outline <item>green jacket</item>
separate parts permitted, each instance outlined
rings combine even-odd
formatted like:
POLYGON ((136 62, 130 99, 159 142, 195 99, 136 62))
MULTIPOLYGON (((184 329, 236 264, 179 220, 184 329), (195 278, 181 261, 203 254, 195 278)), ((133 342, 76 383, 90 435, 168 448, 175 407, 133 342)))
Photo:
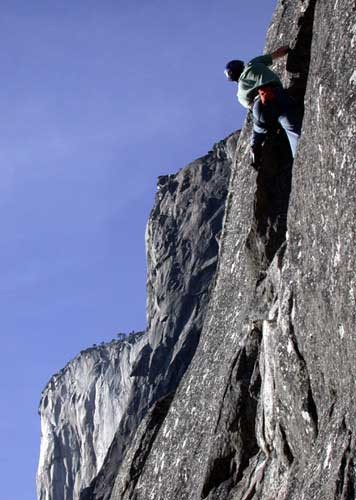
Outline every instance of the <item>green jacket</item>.
POLYGON ((238 91, 237 96, 239 101, 244 107, 249 108, 257 94, 260 87, 272 83, 282 85, 278 75, 268 68, 272 63, 272 58, 270 54, 266 54, 255 58, 248 62, 244 69, 244 70, 239 79, 238 84, 238 91))

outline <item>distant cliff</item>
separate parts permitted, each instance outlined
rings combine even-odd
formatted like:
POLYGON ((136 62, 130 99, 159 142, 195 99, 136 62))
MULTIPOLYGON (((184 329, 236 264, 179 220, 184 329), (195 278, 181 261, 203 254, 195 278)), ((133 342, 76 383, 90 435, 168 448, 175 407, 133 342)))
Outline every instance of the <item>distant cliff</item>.
MULTIPOLYGON (((82 500, 353 500, 356 496, 356 299, 356 254, 355 85, 355 4, 349 0, 279 0, 267 35, 266 52, 288 43, 293 50, 275 66, 288 90, 298 102, 304 116, 302 135, 294 165, 284 133, 271 134, 264 146, 262 169, 257 173, 249 166, 250 118, 246 120, 235 151, 235 135, 218 145, 211 154, 176 175, 160 179, 160 188, 148 227, 148 331, 133 364, 130 397, 100 471, 81 495, 82 500), (236 153, 225 206, 226 189, 220 181, 229 177, 222 168, 229 165, 236 153), (225 211, 221 236, 220 229, 224 204, 225 211)), ((57 396, 51 402, 54 409, 57 396)))
POLYGON ((38 487, 38 499, 63 500, 78 498, 80 490, 86 486, 101 467, 120 421, 127 408, 132 382, 130 375, 133 363, 144 339, 142 334, 136 334, 123 341, 117 341, 84 350, 58 374, 54 375, 43 392, 39 410, 41 417, 41 447, 37 481, 38 487))

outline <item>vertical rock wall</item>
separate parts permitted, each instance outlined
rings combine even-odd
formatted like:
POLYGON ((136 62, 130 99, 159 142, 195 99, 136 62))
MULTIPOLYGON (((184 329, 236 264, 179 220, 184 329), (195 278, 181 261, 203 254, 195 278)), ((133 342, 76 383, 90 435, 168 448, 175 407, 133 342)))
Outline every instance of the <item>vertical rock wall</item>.
POLYGON ((287 487, 288 498, 302 500, 317 499, 352 499, 356 496, 355 457, 355 424, 356 400, 355 395, 356 307, 356 254, 354 246, 356 234, 354 216, 356 208, 355 133, 355 65, 356 45, 355 18, 356 8, 354 2, 347 0, 316 2, 311 64, 309 72, 305 108, 304 131, 294 172, 288 230, 288 248, 282 272, 279 295, 279 312, 276 323, 278 349, 291 344, 289 356, 294 356, 302 376, 300 383, 304 390, 304 400, 299 409, 291 396, 298 388, 292 377, 295 372, 290 369, 282 376, 280 371, 276 392, 284 385, 290 396, 284 399, 284 404, 289 406, 283 422, 289 447, 294 458, 287 487))

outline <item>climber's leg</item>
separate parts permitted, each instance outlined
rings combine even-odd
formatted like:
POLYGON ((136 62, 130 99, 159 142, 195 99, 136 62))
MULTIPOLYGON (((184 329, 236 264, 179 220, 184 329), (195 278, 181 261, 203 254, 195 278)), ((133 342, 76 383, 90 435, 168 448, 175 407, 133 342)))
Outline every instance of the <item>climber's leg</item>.
POLYGON ((251 145, 256 144, 262 144, 268 131, 268 113, 266 113, 265 105, 263 106, 260 99, 256 99, 253 106, 252 110, 253 118, 253 132, 251 140, 251 145))
POLYGON ((254 103, 252 111, 253 117, 253 131, 251 139, 251 165, 257 170, 261 164, 262 156, 262 144, 264 141, 268 130, 266 121, 266 117, 263 112, 263 106, 259 98, 254 103))
POLYGON ((294 118, 287 114, 285 114, 280 116, 278 120, 281 125, 287 134, 290 145, 293 158, 295 157, 301 131, 301 128, 298 122, 294 118))
POLYGON ((301 132, 301 122, 295 102, 291 99, 283 89, 278 89, 276 102, 278 109, 278 121, 285 131, 287 135, 290 145, 293 158, 295 157, 299 139, 301 132))
POLYGON ((251 139, 251 144, 252 160, 251 164, 254 168, 258 168, 260 166, 262 157, 262 145, 268 132, 276 121, 278 117, 275 112, 271 103, 263 104, 259 98, 255 100, 252 110, 253 118, 253 131, 251 139))

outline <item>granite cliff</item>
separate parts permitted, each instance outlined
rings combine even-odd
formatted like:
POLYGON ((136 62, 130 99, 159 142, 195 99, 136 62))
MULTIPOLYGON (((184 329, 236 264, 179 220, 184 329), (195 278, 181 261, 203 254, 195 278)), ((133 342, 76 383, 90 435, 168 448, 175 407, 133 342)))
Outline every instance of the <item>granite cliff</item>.
MULTIPOLYGON (((286 87, 297 100, 304 115, 302 135, 296 159, 292 161, 284 132, 269 137, 264 147, 264 164, 257 174, 249 165, 248 141, 251 125, 248 117, 239 138, 225 208, 222 233, 217 244, 222 218, 224 188, 211 210, 199 205, 193 182, 188 183, 192 191, 186 202, 190 212, 187 233, 176 207, 184 186, 184 172, 160 179, 161 188, 147 230, 149 266, 148 293, 148 330, 132 364, 130 395, 105 459, 100 458, 99 473, 82 493, 81 500, 353 500, 356 494, 356 399, 355 395, 356 309, 356 264, 354 212, 356 207, 355 138, 355 44, 355 4, 350 0, 279 0, 267 35, 266 50, 272 50, 276 45, 289 44, 293 50, 276 65, 286 87), (185 258, 187 244, 204 253, 196 268, 195 259, 185 258), (210 229, 203 229, 203 219, 210 229)), ((190 167, 213 199, 215 173, 221 179, 221 165, 233 161, 235 135, 215 148, 212 154, 190 167), (205 161, 211 162, 208 176, 203 173, 205 161)), ((40 499, 56 499, 51 494, 40 499)))
POLYGON ((113 341, 107 344, 93 347, 83 351, 63 369, 51 379, 43 392, 39 410, 41 415, 41 446, 37 480, 38 488, 38 498, 42 499, 61 500, 78 497, 83 486, 87 485, 101 467, 118 425, 126 411, 133 380, 130 377, 133 363, 144 341, 143 334, 135 334, 122 341, 113 341))

